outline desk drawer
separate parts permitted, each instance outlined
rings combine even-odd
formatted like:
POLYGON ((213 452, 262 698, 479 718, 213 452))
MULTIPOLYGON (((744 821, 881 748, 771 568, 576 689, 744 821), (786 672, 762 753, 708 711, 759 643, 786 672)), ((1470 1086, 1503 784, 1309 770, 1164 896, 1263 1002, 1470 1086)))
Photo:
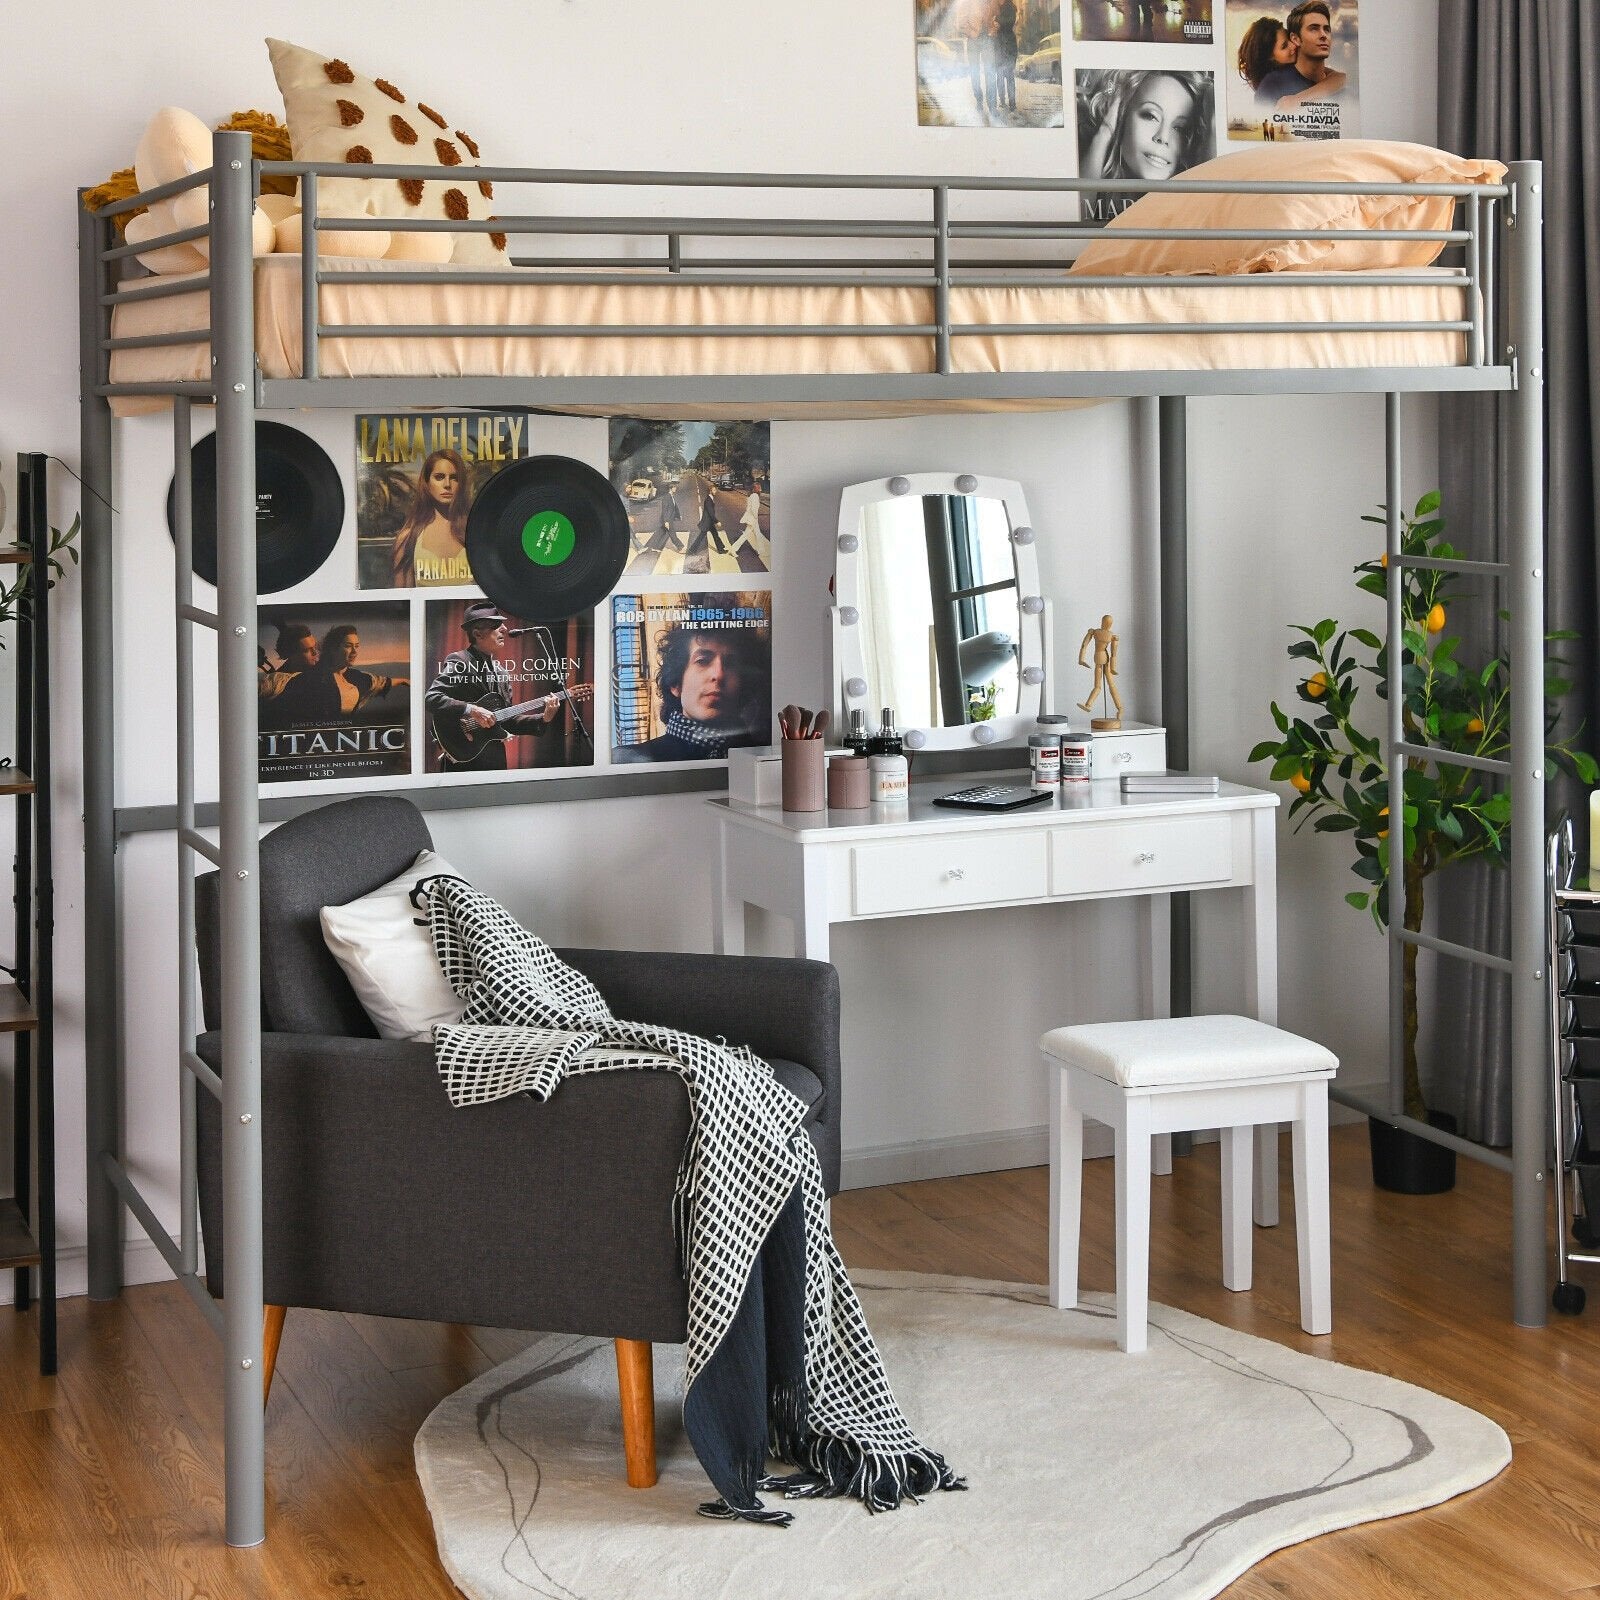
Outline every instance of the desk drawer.
POLYGON ((1042 832, 1022 832, 975 838, 957 837, 854 847, 851 852, 852 914, 859 916, 940 909, 996 902, 1012 902, 1045 896, 1048 873, 1047 839, 1042 832))
POLYGON ((1193 817, 1133 818, 1061 828, 1051 836, 1050 891, 1052 895, 1120 893, 1229 880, 1233 870, 1232 821, 1228 815, 1193 817))

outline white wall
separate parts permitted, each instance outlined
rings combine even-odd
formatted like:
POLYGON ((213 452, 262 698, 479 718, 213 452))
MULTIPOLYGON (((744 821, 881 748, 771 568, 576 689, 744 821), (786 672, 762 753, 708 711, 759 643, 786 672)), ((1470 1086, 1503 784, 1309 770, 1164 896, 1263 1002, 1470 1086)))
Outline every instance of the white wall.
MULTIPOLYGON (((472 131, 492 161, 621 168, 1049 174, 1072 170, 1073 131, 919 130, 915 122, 910 0, 824 0, 784 7, 726 0, 483 0, 455 9, 400 0, 242 5, 176 0, 138 12, 90 0, 72 7, 0 9, 4 121, 25 156, 0 174, 7 242, 0 277, 0 455, 33 448, 78 463, 74 190, 126 163, 150 110, 174 102, 209 117, 277 103, 261 35, 281 33, 411 87, 472 131)), ((1133 1002, 1131 918, 1125 905, 911 920, 841 933, 834 953, 844 975, 849 1063, 845 1143, 851 1149, 1038 1129, 1044 1110, 1031 1044, 1046 1023, 1126 1013, 1133 1002)), ((966 468, 1024 481, 1064 636, 1109 609, 1123 626, 1129 711, 1149 716, 1157 674, 1151 540, 1128 493, 1139 442, 1125 405, 1067 415, 776 426, 773 445, 779 699, 814 696, 821 681, 828 543, 840 484, 889 471, 966 468)), ((1266 699, 1292 689, 1282 626, 1348 606, 1348 570, 1371 543, 1357 516, 1381 496, 1381 403, 1204 401, 1193 405, 1196 764, 1248 779, 1242 756, 1266 725, 1266 699)), ((442 849, 557 941, 693 948, 709 944, 705 814, 695 796, 441 814, 433 824, 442 849)), ((1329 841, 1283 838, 1282 864, 1283 1019, 1330 1043, 1360 1076, 1381 1056, 1382 945, 1341 902, 1347 865, 1329 841)), ((69 580, 57 608, 59 1194, 65 1288, 82 1287, 83 1208, 79 641, 75 587, 69 580)), ((175 1190, 171 840, 144 837, 125 847, 129 1148, 158 1196, 175 1190)), ((1372 136, 1431 138, 1436 0, 1364 7, 1362 129, 1372 136)), ((161 512, 171 447, 156 425, 120 428, 119 533, 127 571, 159 570, 168 547, 161 512)), ((121 654, 124 746, 147 751, 131 800, 162 774, 169 635, 135 611, 121 654)), ((1199 999, 1218 1009, 1240 1003, 1225 925, 1208 909, 1202 922, 1199 999)), ((545 443, 603 464, 603 424, 567 420, 540 426, 545 443)), ((1410 407, 1410 494, 1432 480, 1431 409, 1410 407)), ((54 519, 71 517, 78 488, 55 470, 54 519)), ((145 1251, 130 1270, 152 1276, 160 1265, 145 1251)))

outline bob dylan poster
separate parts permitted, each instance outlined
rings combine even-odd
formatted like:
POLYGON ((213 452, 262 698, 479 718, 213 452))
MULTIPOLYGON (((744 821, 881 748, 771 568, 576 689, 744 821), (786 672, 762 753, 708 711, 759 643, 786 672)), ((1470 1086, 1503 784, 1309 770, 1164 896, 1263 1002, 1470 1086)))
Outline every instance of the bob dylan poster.
POLYGON ((265 605, 258 608, 258 765, 260 782, 351 779, 409 773, 411 708, 408 603, 402 600, 313 604, 265 605))
POLYGON ((613 763, 700 761, 725 757, 730 747, 769 744, 771 734, 771 592, 613 595, 613 763))
POLYGON ((1235 141, 1334 139, 1356 137, 1359 132, 1358 54, 1359 0, 1332 0, 1326 5, 1272 7, 1255 0, 1226 0, 1227 93, 1227 137, 1235 141))
POLYGON ((495 772, 593 765, 594 615, 592 611, 552 624, 536 624, 501 612, 490 602, 480 599, 429 599, 425 609, 425 769, 428 773, 495 772))
POLYGON ((530 455, 528 414, 488 411, 363 414, 356 415, 356 475, 358 582, 363 590, 469 584, 473 581, 466 553, 466 521, 472 505, 492 477, 510 463, 530 455))
POLYGON ((1072 0, 1074 36, 1077 41, 1094 42, 1185 44, 1211 45, 1214 39, 1213 0, 1072 0))
POLYGON ((1061 0, 914 0, 916 82, 919 126, 991 128, 1055 128, 1064 126, 1061 0))
MULTIPOLYGON (((1167 180, 1215 155, 1215 76, 1209 71, 1118 69, 1079 69, 1075 75, 1080 176, 1088 181, 1101 178, 1167 180)), ((1087 190, 1081 196, 1083 222, 1093 225, 1106 223, 1139 198, 1135 191, 1101 195, 1087 190)))
POLYGON ((724 573, 770 573, 770 424, 766 422, 680 422, 614 418, 609 431, 610 477, 627 510, 633 549, 626 572, 630 576, 724 573))

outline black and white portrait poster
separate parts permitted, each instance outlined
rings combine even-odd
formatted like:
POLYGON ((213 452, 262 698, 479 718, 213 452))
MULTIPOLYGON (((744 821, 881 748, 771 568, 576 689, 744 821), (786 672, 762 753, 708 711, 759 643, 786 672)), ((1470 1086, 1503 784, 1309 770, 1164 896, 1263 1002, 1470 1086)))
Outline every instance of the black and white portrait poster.
POLYGON ((763 590, 719 593, 655 593, 612 597, 613 763, 700 761, 724 758, 731 747, 769 744, 771 737, 771 593, 763 590))
POLYGON ((1356 137, 1359 132, 1358 42, 1359 38, 1359 0, 1315 0, 1289 8, 1262 4, 1259 0, 1226 0, 1226 44, 1228 64, 1227 138, 1238 141, 1332 139, 1356 137))
POLYGON ((504 613, 490 601, 479 599, 429 599, 425 615, 425 770, 430 773, 488 773, 593 765, 594 615, 593 611, 545 625, 504 613))
POLYGON ((919 126, 1009 128, 1056 128, 1064 126, 1061 0, 914 0, 915 56, 919 126))
POLYGON ((771 430, 768 422, 690 422, 613 418, 609 430, 609 475, 627 510, 633 549, 625 573, 632 577, 690 574, 765 574, 771 571, 770 471, 771 430))
POLYGON ((1214 37, 1213 0, 1072 0, 1074 38, 1079 41, 1109 43, 1212 44, 1214 37))
POLYGON ((409 662, 409 606, 403 600, 259 606, 258 611, 258 762, 260 782, 332 780, 404 774, 410 771, 411 696, 409 662))
MULTIPOLYGON (((1215 80, 1213 72, 1160 69, 1079 69, 1075 74, 1080 176, 1085 179, 1168 180, 1215 155, 1215 80)), ((1100 193, 1085 191, 1081 199, 1084 222, 1103 225, 1139 198, 1136 192, 1100 193)))

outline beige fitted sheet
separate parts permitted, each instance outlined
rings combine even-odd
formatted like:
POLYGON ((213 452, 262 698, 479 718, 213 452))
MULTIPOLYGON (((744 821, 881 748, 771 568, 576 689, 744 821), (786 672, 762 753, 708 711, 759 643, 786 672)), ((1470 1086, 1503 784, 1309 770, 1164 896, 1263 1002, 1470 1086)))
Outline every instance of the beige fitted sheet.
MULTIPOLYGON (((321 312, 326 325, 425 325, 442 331, 419 337, 323 337, 319 360, 323 377, 491 377, 584 378, 926 374, 935 371, 934 341, 926 335, 609 336, 461 337, 447 331, 454 325, 534 324, 579 330, 598 325, 819 325, 851 327, 928 324, 935 316, 931 291, 887 286, 559 285, 532 271, 519 283, 323 283, 321 312)), ((1063 273, 1060 285, 953 289, 949 315, 957 325, 1117 324, 1419 322, 1465 321, 1469 294, 1454 271, 1419 268, 1404 285, 1370 284, 1361 272, 1334 286, 1296 283, 1296 273, 1257 275, 1212 289, 1181 278, 1153 286, 1081 287, 1063 273)), ((1446 331, 1288 331, 1265 333, 981 333, 952 339, 952 369, 967 374, 1454 366, 1466 360, 1465 335, 1446 331)), ((300 256, 274 255, 256 261, 255 328, 259 362, 267 379, 301 376, 300 256)), ((1085 402, 976 399, 913 402, 762 404, 762 415, 780 419, 1056 408, 1085 402)), ((112 383, 203 381, 211 372, 208 343, 113 351, 112 383)), ((113 338, 192 331, 208 326, 209 294, 203 290, 113 308, 113 338)), ((626 407, 627 413, 714 419, 716 408, 690 400, 684 406, 626 407)), ((414 264, 328 259, 328 270, 417 270, 414 264)), ((164 397, 113 397, 118 415, 163 407, 164 397)))

